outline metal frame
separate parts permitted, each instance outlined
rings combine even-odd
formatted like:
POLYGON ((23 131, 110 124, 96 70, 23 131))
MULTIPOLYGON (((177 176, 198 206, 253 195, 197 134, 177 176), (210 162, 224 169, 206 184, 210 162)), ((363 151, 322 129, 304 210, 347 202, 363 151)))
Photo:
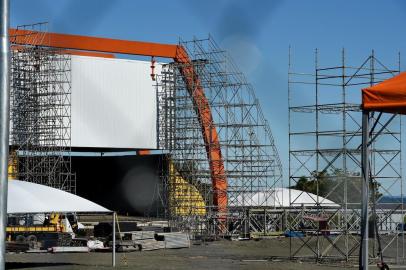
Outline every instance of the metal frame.
POLYGON ((10 139, 11 145, 10 178, 42 184, 74 193, 76 192, 76 179, 71 170, 71 97, 70 56, 57 49, 51 48, 44 45, 38 46, 28 45, 41 41, 42 44, 47 44, 46 23, 21 26, 15 32, 15 36, 10 37, 12 45, 11 86, 11 122, 10 139), (19 29, 24 32, 28 29, 31 31, 35 30, 34 34, 25 34, 19 35, 19 29), (24 45, 13 43, 17 40, 25 40, 24 45))
POLYGON ((157 78, 159 122, 159 147, 169 153, 171 162, 177 171, 162 176, 168 196, 166 203, 169 218, 179 227, 197 234, 212 236, 236 233, 249 233, 247 222, 249 218, 248 209, 263 206, 273 193, 273 188, 282 186, 282 167, 269 125, 263 115, 262 110, 251 86, 226 53, 220 49, 212 38, 181 41, 179 46, 183 47, 191 59, 190 63, 173 62, 163 66, 163 71, 157 78), (196 112, 199 101, 193 100, 185 82, 189 79, 181 71, 192 66, 195 71, 192 75, 197 77, 203 89, 212 113, 214 127, 217 131, 227 182, 227 213, 219 214, 213 201, 215 195, 210 176, 211 166, 206 153, 206 148, 216 147, 202 139, 200 120, 196 112), (203 213, 195 213, 202 199, 186 191, 191 188, 197 190, 204 200, 203 213), (254 202, 250 199, 256 192, 264 192, 267 198, 263 201, 254 202), (187 182, 187 186, 175 180, 180 176, 187 182), (186 190, 183 194, 178 190, 186 190), (182 208, 182 212, 175 210, 182 208))
MULTIPOLYGON (((399 73, 400 59, 395 68, 388 68, 376 57, 373 51, 360 65, 349 64, 343 49, 340 63, 335 66, 326 67, 319 64, 319 52, 315 50, 315 69, 309 73, 301 73, 293 71, 292 55, 289 51, 289 77, 288 81, 289 109, 289 186, 295 187, 299 180, 304 177, 315 184, 316 208, 307 210, 307 215, 326 218, 328 229, 321 229, 319 222, 308 221, 293 204, 295 198, 291 198, 291 208, 289 219, 290 230, 305 232, 306 237, 297 239, 290 239, 291 257, 310 257, 319 260, 336 258, 347 260, 357 258, 360 243, 361 191, 361 176, 362 112, 360 106, 361 88, 378 83, 399 73), (341 206, 334 212, 322 206, 322 197, 336 202, 341 206)), ((393 190, 400 190, 403 199, 403 192, 401 157, 401 117, 388 114, 371 114, 370 119, 372 128, 368 135, 375 140, 370 145, 371 180, 377 187, 377 195, 390 195, 393 190)), ((384 251, 396 247, 396 258, 391 258, 398 261, 404 259, 405 244, 403 232, 398 232, 396 224, 401 222, 398 218, 404 215, 403 200, 389 205, 377 199, 377 219, 379 230, 388 234, 382 241, 384 251)), ((371 258, 377 258, 377 242, 375 238, 369 240, 371 258)))
POLYGON ((362 270, 367 270, 369 263, 369 230, 368 226, 369 222, 369 209, 370 193, 369 188, 370 184, 369 155, 369 111, 362 111, 362 147, 361 160, 362 190, 361 194, 362 199, 361 204, 361 226, 360 231, 361 237, 361 241, 359 267, 362 270))

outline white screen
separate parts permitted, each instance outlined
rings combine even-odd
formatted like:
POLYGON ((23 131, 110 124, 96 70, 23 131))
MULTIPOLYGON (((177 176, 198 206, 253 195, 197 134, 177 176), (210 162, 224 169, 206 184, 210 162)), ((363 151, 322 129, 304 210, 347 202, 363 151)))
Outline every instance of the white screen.
MULTIPOLYGON (((156 148, 157 140, 156 128, 157 120, 156 90, 150 76, 150 62, 142 61, 79 56, 72 56, 71 70, 71 85, 72 89, 71 106, 71 147, 129 148, 152 149, 156 148)), ((156 65, 156 73, 159 73, 160 66, 156 65)))

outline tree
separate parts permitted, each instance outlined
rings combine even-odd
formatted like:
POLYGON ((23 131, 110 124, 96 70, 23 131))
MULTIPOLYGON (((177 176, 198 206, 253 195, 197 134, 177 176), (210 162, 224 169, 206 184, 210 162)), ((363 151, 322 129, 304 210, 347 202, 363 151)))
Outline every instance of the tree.
MULTIPOLYGON (((357 204, 361 202, 361 194, 362 180, 360 174, 345 172, 341 169, 333 169, 328 172, 324 171, 320 172, 314 171, 308 176, 301 176, 298 180, 295 185, 290 187, 296 189, 319 195, 339 204, 343 204, 344 202, 357 204)), ((369 200, 376 201, 383 195, 379 192, 380 184, 373 180, 370 184, 371 195, 369 200)))

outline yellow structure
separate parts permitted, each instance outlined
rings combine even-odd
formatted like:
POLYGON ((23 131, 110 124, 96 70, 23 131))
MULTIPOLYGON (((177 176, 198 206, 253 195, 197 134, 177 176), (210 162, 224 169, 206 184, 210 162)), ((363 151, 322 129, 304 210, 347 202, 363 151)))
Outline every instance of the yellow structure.
POLYGON ((202 216, 206 215, 206 205, 203 197, 197 188, 193 185, 189 183, 180 175, 176 169, 174 164, 170 160, 169 167, 169 175, 170 189, 169 194, 170 202, 169 200, 171 213, 178 216, 184 216, 195 215, 202 216))
POLYGON ((65 227, 62 223, 62 218, 60 214, 56 213, 51 213, 49 217, 49 224, 45 225, 38 225, 28 226, 20 225, 22 226, 17 225, 9 226, 6 227, 6 232, 9 233, 25 233, 46 232, 66 232, 66 228, 65 227))
POLYGON ((9 233, 13 233, 22 232, 26 233, 41 232, 58 232, 57 226, 54 225, 50 226, 52 225, 48 226, 7 226, 6 228, 6 232, 9 233))
POLYGON ((14 179, 18 178, 17 177, 18 170, 17 165, 18 159, 17 161, 17 156, 16 151, 10 151, 8 163, 8 178, 9 180, 14 179))

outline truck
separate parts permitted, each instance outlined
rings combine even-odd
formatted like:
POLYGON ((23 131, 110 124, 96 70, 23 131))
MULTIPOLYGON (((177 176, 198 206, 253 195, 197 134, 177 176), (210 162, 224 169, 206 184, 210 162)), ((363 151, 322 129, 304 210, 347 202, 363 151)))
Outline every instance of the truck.
POLYGON ((77 226, 76 218, 73 215, 68 217, 68 216, 55 213, 49 214, 33 214, 10 216, 8 218, 8 224, 6 228, 6 238, 8 243, 26 244, 29 249, 46 249, 57 246, 86 246, 86 239, 76 239, 74 230, 77 226))

